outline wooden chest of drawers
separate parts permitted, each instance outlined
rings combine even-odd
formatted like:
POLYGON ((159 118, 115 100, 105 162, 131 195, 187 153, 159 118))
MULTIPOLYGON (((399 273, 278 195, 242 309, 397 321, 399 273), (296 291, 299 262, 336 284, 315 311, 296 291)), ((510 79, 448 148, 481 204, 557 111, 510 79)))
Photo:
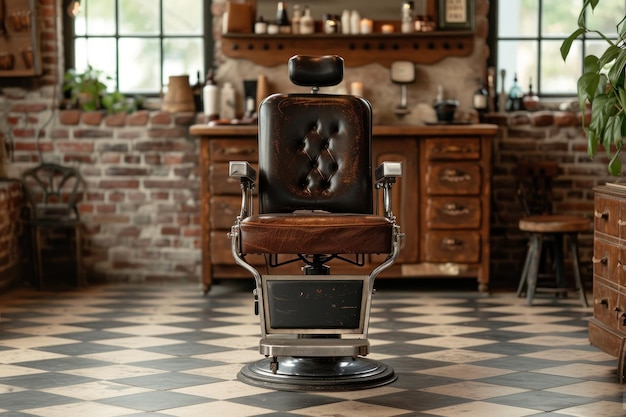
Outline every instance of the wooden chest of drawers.
POLYGON ((618 358, 618 379, 620 383, 625 382, 626 332, 626 190, 612 185, 595 187, 594 218, 593 292, 594 306, 593 316, 589 323, 589 337, 591 344, 618 358))
MULTIPOLYGON (((491 143, 498 127, 491 125, 466 126, 394 127, 375 127, 372 166, 376 167, 381 161, 402 161, 403 175, 393 189, 394 212, 406 237, 402 251, 396 264, 384 272, 381 277, 408 277, 431 276, 476 277, 480 291, 487 291, 489 280, 489 238, 491 155, 491 143)), ((256 139, 256 127, 231 126, 213 127, 198 125, 191 127, 191 133, 200 137, 201 203, 203 279, 205 291, 209 290, 214 279, 249 277, 247 271, 235 265, 226 235, 239 212, 241 202, 239 182, 228 177, 228 160, 245 160, 255 165, 258 158, 256 139)), ((336 273, 357 273, 356 267, 343 263, 330 265, 336 273)), ((264 264, 264 259, 260 256, 249 260, 256 264, 264 264)), ((375 255, 367 261, 381 261, 375 255)))

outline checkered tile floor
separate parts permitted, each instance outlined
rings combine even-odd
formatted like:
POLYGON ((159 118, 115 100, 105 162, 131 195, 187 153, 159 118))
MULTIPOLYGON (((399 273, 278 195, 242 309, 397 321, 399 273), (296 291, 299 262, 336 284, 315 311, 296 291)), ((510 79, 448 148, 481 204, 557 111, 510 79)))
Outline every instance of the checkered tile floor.
POLYGON ((587 337, 587 320, 592 310, 581 308, 576 296, 568 300, 538 299, 533 307, 525 307, 523 301, 508 293, 485 297, 472 292, 447 292, 403 291, 398 287, 380 288, 374 299, 370 337, 373 358, 394 367, 399 380, 385 387, 349 392, 283 392, 248 386, 235 378, 242 365, 262 358, 257 349, 261 329, 253 312, 251 291, 228 283, 215 286, 206 298, 197 285, 104 285, 68 292, 43 292, 16 290, 0 295, 0 415, 58 417, 81 416, 169 416, 192 417, 303 416, 380 417, 403 416, 562 416, 609 417, 625 416, 624 387, 616 383, 616 359, 589 345, 587 337))

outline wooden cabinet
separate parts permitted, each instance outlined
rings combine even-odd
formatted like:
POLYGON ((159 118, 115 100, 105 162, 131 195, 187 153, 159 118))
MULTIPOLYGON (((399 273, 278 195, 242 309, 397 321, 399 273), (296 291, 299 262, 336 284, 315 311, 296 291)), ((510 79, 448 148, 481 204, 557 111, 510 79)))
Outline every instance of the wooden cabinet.
POLYGON ((591 344, 618 358, 618 381, 624 384, 626 373, 626 188, 608 184, 595 188, 594 217, 593 294, 593 316, 589 323, 589 339, 591 344))
MULTIPOLYGON (((489 283, 489 237, 491 158, 491 142, 497 131, 497 126, 480 124, 464 126, 378 126, 374 127, 373 168, 383 161, 402 161, 404 174, 393 188, 393 210, 406 237, 398 261, 383 273, 379 277, 476 277, 480 291, 487 291, 489 283)), ((228 160, 245 160, 255 165, 258 159, 255 126, 218 126, 194 125, 190 132, 200 138, 200 155, 203 283, 206 292, 216 278, 249 278, 248 272, 234 263, 227 234, 239 211, 241 203, 239 182, 228 177, 228 160)), ((335 263, 330 266, 337 273, 355 273, 358 268, 344 263, 335 263)), ((263 265, 264 259, 260 256, 249 258, 252 263, 263 265)), ((379 262, 380 258, 373 256, 366 261, 379 262)))

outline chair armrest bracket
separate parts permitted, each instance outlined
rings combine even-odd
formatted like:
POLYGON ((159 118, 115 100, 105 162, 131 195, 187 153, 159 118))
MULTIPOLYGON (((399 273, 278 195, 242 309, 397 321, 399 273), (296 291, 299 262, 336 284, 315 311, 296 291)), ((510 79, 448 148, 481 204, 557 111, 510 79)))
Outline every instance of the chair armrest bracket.
POLYGON ((252 192, 255 187, 256 171, 248 162, 242 161, 229 161, 229 176, 235 178, 239 178, 242 191, 242 204, 239 219, 242 219, 247 217, 253 213, 253 203, 252 192))
POLYGON ((391 187, 396 182, 396 178, 402 176, 402 162, 394 162, 384 161, 375 169, 376 189, 383 188, 383 202, 384 214, 386 218, 395 219, 392 210, 391 187))

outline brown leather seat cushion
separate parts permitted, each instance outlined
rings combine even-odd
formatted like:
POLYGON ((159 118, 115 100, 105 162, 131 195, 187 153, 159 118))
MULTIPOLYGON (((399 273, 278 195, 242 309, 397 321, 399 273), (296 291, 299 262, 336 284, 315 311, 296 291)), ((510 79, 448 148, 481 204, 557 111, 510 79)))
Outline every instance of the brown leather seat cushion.
POLYGON ((589 230, 590 224, 590 220, 582 216, 564 215, 538 215, 522 218, 519 222, 519 228, 523 231, 541 233, 558 233, 581 232, 585 232, 589 230))
POLYGON ((381 216, 356 214, 335 214, 311 212, 297 213, 254 215, 243 220, 240 234, 243 253, 306 254, 346 254, 387 253, 391 251, 392 222, 381 216))

